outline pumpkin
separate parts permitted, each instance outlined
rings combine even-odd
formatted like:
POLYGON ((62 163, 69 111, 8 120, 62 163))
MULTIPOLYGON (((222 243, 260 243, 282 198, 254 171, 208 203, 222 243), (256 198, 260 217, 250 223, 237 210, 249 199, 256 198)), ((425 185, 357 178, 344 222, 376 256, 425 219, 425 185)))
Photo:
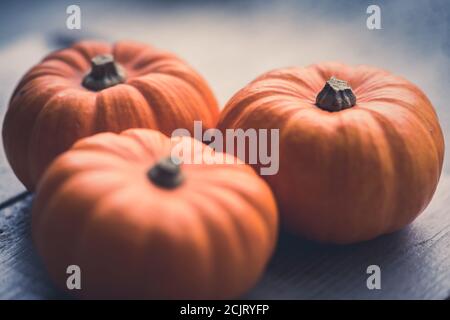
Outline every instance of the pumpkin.
POLYGON ((57 155, 66 150, 78 139, 97 133, 106 131, 117 132, 130 128, 138 127, 157 129, 169 136, 174 129, 185 128, 192 131, 193 120, 201 120, 206 128, 215 127, 218 115, 218 109, 216 101, 205 80, 184 62, 174 55, 143 44, 129 41, 118 42, 113 45, 95 41, 82 41, 69 48, 51 53, 25 74, 12 95, 4 121, 3 140, 7 158, 19 180, 30 190, 34 189, 36 184, 46 167, 57 155))
MULTIPOLYGON (((412 221, 429 204, 437 185, 443 164, 444 144, 442 132, 434 109, 426 95, 416 86, 405 79, 380 69, 366 65, 352 66, 336 62, 325 62, 302 68, 293 67, 271 71, 259 77, 235 94, 227 104, 219 120, 219 129, 279 129, 279 171, 274 175, 263 176, 275 193, 282 222, 286 229, 305 238, 323 242, 344 244, 366 240, 398 230, 412 221)), ((262 167, 256 163, 255 168, 262 167)))
POLYGON ((157 131, 145 129, 129 129, 120 134, 102 133, 80 140, 51 164, 38 185, 32 211, 32 231, 34 242, 53 280, 66 291, 67 267, 75 264, 81 269, 81 290, 70 291, 82 298, 191 299, 230 298, 237 297, 253 286, 261 274, 273 250, 277 234, 277 211, 274 198, 269 187, 250 167, 225 156, 225 162, 221 162, 222 154, 213 152, 211 148, 192 138, 170 139, 157 131), (186 150, 192 146, 204 161, 191 164, 175 161, 171 153, 178 145, 186 150))

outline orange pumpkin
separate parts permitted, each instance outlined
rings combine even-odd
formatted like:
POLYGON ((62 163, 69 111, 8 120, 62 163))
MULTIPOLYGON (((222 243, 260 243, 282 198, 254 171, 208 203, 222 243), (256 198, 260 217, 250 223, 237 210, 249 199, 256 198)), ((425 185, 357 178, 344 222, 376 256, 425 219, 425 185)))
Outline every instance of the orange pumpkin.
POLYGON ((79 141, 68 151, 59 156, 49 167, 38 185, 32 213, 32 231, 35 244, 53 280, 66 291, 66 270, 69 265, 78 265, 81 270, 81 290, 71 291, 83 298, 230 298, 237 297, 253 286, 261 274, 273 250, 277 233, 277 212, 274 198, 267 184, 247 165, 236 162, 227 155, 224 164, 206 164, 220 161, 223 154, 212 152, 211 148, 192 138, 184 137, 177 142, 156 131, 145 129, 130 129, 120 134, 102 133, 79 141), (202 163, 177 165, 170 156, 173 149, 181 145, 184 149, 193 144, 204 159, 202 163))
POLYGON ((400 229, 412 221, 427 206, 433 195, 441 173, 444 151, 443 135, 435 112, 429 100, 419 88, 403 78, 370 66, 349 66, 341 63, 329 62, 314 65, 304 68, 289 68, 271 71, 259 77, 237 93, 227 104, 219 120, 219 126, 223 131, 227 128, 279 129, 279 169, 278 174, 264 177, 272 188, 278 202, 282 223, 290 230, 304 237, 322 242, 349 243, 366 240, 400 229))
POLYGON ((67 48, 50 54, 28 72, 19 83, 12 96, 3 126, 3 140, 7 157, 16 175, 29 190, 33 190, 43 171, 56 156, 67 149, 78 139, 104 131, 119 132, 128 128, 139 127, 157 129, 166 134, 170 134, 174 129, 181 128, 192 130, 194 120, 201 120, 205 128, 215 127, 218 115, 218 108, 215 98, 203 78, 184 62, 172 54, 143 44, 127 41, 118 42, 113 45, 101 42, 84 41, 67 48))

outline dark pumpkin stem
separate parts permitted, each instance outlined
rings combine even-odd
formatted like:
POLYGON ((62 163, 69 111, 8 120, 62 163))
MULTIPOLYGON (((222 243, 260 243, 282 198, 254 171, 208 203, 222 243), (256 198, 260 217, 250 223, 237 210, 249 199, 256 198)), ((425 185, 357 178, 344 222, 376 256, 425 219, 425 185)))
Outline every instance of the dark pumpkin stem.
POLYGON ((341 80, 334 77, 331 77, 326 83, 323 89, 318 93, 316 100, 316 105, 320 108, 332 112, 350 108, 356 104, 356 98, 351 88, 346 81, 341 80))
POLYGON ((163 159, 158 162, 148 171, 147 175, 150 181, 156 185, 163 188, 170 189, 176 188, 178 186, 183 182, 184 178, 179 164, 174 162, 171 156, 163 159))
POLYGON ((119 64, 115 62, 113 56, 109 54, 95 56, 91 61, 91 69, 89 73, 84 77, 82 84, 86 88, 94 91, 98 91, 124 82, 126 78, 125 73, 123 69, 119 64))

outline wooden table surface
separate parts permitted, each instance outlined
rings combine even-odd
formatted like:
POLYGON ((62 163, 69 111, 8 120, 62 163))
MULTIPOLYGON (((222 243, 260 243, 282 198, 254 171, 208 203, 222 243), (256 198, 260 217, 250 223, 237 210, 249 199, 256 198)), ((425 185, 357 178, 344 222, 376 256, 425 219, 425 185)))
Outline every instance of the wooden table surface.
MULTIPOLYGON (((248 299, 450 299, 450 186, 449 161, 447 156, 438 189, 430 205, 416 221, 401 231, 368 242, 347 246, 326 246, 313 243, 282 233, 274 256, 261 280, 255 288, 241 298, 248 299), (367 266, 376 264, 381 268, 381 290, 370 290, 366 288, 367 266)), ((249 26, 244 18, 233 18, 232 24, 226 24, 230 16, 212 11, 210 19, 218 22, 206 30, 195 24, 199 17, 197 13, 184 13, 183 18, 174 25, 165 23, 165 16, 158 14, 158 21, 152 20, 149 35, 137 32, 146 21, 135 12, 131 16, 134 24, 126 31, 117 31, 117 38, 132 37, 146 41, 151 37, 163 47, 171 49, 183 55, 209 79, 222 104, 240 87, 263 71, 279 66, 279 62, 274 61, 275 49, 267 48, 267 41, 276 42, 284 50, 276 57, 284 61, 281 65, 299 64, 303 65, 312 60, 329 59, 332 55, 323 53, 328 46, 339 48, 339 42, 320 44, 312 43, 313 49, 305 49, 303 58, 299 59, 288 48, 293 48, 300 52, 298 45, 285 35, 293 28, 287 21, 285 13, 277 15, 274 34, 267 31, 265 36, 246 43, 245 38, 262 28, 267 28, 263 15, 253 17, 258 28, 249 26), (222 39, 228 41, 233 37, 238 37, 220 50, 214 48, 219 44, 209 36, 211 32, 216 33, 223 32, 222 39), (183 32, 178 41, 169 41, 177 32, 183 32), (193 26, 194 31, 182 30, 186 25, 193 26), (314 53, 320 49, 314 47, 323 48, 317 58, 314 53), (240 70, 231 74, 228 70, 234 68, 240 70), (263 48, 269 50, 269 54, 263 55, 263 48), (243 55, 248 58, 246 63, 241 61, 243 55), (255 58, 258 51, 263 58, 255 58), (219 59, 212 59, 213 52, 219 59), (234 53, 240 49, 240 56, 234 53), (155 25, 159 27, 156 33, 155 25)), ((30 207, 34 196, 26 191, 13 174, 0 147, 0 299, 32 299, 67 298, 50 284, 29 237, 30 207)), ((397 42, 394 49, 387 48, 381 57, 366 50, 376 40, 385 45, 393 35, 380 36, 361 31, 364 37, 371 37, 369 42, 357 38, 360 53, 348 52, 344 54, 337 54, 339 59, 357 63, 364 62, 367 54, 376 65, 382 65, 407 76, 424 88, 436 107, 447 139, 450 126, 447 108, 450 95, 447 88, 450 77, 448 52, 443 55, 434 55, 432 59, 423 59, 427 54, 408 43, 397 42), (412 49, 411 53, 405 57, 404 52, 412 49), (414 60, 416 68, 409 68, 414 60)), ((55 28, 51 23, 48 29, 37 34, 28 32, 15 39, 0 40, 0 118, 2 120, 10 94, 21 75, 49 51, 60 45, 60 40, 48 36, 55 28)), ((104 21, 90 23, 92 31, 98 34, 111 18, 104 21)), ((360 20, 356 20, 336 31, 344 34, 360 20)), ((313 26, 305 32, 318 32, 313 26)), ((308 22, 314 21, 314 11, 308 22)), ((402 35, 399 26, 395 31, 402 35)))

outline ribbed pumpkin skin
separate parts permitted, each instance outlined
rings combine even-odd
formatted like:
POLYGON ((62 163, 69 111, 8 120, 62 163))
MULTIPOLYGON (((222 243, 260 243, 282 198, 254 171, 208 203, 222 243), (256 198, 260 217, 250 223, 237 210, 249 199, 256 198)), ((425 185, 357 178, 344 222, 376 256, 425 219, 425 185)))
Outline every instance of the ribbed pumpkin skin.
POLYGON ((405 79, 376 68, 363 65, 354 67, 334 62, 327 62, 303 68, 289 68, 277 70, 262 75, 237 93, 227 104, 219 120, 218 128, 280 128, 280 168, 277 175, 264 177, 275 193, 282 223, 290 230, 304 237, 318 241, 344 244, 366 240, 400 229, 412 221, 429 203, 436 188, 441 173, 444 151, 443 135, 435 112, 430 102, 420 89, 405 79), (324 111, 315 105, 316 97, 328 79, 333 76, 348 82, 356 95, 357 103, 353 108, 335 112, 324 111))
POLYGON ((118 42, 113 45, 101 42, 82 41, 69 48, 51 53, 23 77, 14 92, 4 121, 3 138, 6 155, 16 175, 29 190, 33 190, 43 171, 56 156, 70 147, 76 140, 96 133, 108 131, 115 132, 137 127, 157 129, 166 134, 170 134, 174 129, 181 128, 192 130, 194 120, 202 120, 204 128, 215 127, 218 115, 217 103, 210 89, 202 77, 184 62, 172 54, 143 44, 127 41, 118 42), (113 54, 116 61, 123 66, 127 75, 126 82, 97 92, 89 90, 82 86, 83 77, 88 73, 91 67, 90 60, 98 54, 113 54))
MULTIPOLYGON (((130 129, 121 134, 103 133, 81 140, 54 161, 44 175, 38 186, 32 213, 32 231, 35 244, 52 278, 60 288, 66 290, 66 267, 73 264, 80 266, 82 290, 69 291, 82 298, 189 299, 236 298, 254 285, 261 274, 273 250, 277 234, 277 211, 274 198, 267 184, 246 164, 182 164, 181 169, 185 177, 184 182, 174 189, 164 189, 153 184, 147 177, 147 170, 162 158, 170 155, 171 140, 157 131, 142 129, 130 129)), ((210 160, 221 154, 212 155, 209 147, 202 145, 204 156, 210 160)), ((199 142, 185 136, 182 143, 199 142)))

